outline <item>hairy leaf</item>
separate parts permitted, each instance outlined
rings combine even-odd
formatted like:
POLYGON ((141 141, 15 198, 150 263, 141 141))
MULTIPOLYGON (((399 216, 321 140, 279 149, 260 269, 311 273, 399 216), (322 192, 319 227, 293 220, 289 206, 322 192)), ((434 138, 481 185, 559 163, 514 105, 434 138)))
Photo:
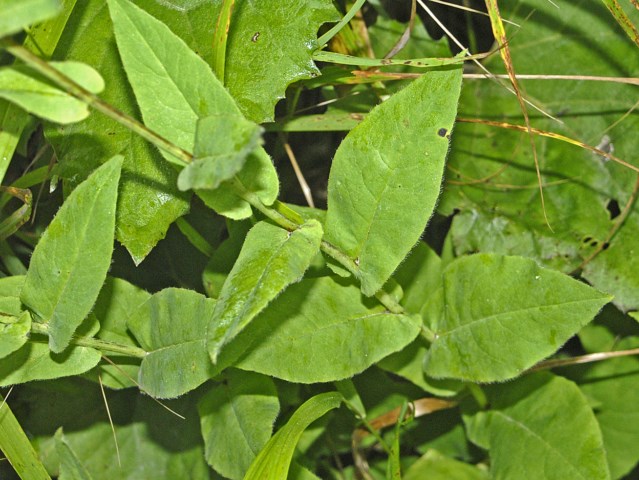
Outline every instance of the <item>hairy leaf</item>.
POLYGON ((436 336, 425 358, 425 372, 436 377, 449 377, 480 382, 498 381, 514 377, 554 352, 592 318, 611 297, 559 272, 539 267, 535 261, 521 257, 512 257, 489 254, 479 254, 457 259, 447 267, 443 275, 443 305, 439 318, 433 318, 431 326, 436 336))
MULTIPOLYGON (((7 315, 3 312, 0 316, 0 359, 19 349, 27 342, 31 326, 31 317, 30 312, 26 311, 16 316, 11 315, 7 315)), ((19 305, 19 297, 13 297, 19 305)))
POLYGON ((148 353, 143 359, 138 378, 141 388, 150 395, 160 398, 173 398, 194 389, 209 378, 211 365, 207 354, 205 333, 208 320, 211 316, 216 302, 190 290, 168 288, 157 293, 139 307, 127 322, 130 329, 140 344, 148 353))
POLYGON ((340 146, 333 161, 328 188, 328 207, 326 223, 326 240, 344 251, 355 263, 364 294, 373 295, 386 281, 417 241, 433 211, 440 189, 444 166, 461 86, 461 68, 434 71, 420 78, 373 110, 362 123, 352 130, 340 146))
POLYGON ((49 345, 52 351, 58 353, 66 348, 74 332, 91 310, 105 279, 110 264, 113 247, 116 203, 122 158, 118 156, 103 165, 71 193, 41 238, 33 253, 21 295, 21 301, 38 316, 36 321, 47 323, 49 331, 49 345))
POLYGON ((322 227, 316 220, 311 220, 292 232, 265 222, 259 223, 249 231, 241 252, 234 266, 222 287, 214 313, 209 323, 207 336, 208 350, 214 363, 221 349, 250 323, 253 318, 290 284, 300 280, 314 256, 318 253, 322 236, 322 227))

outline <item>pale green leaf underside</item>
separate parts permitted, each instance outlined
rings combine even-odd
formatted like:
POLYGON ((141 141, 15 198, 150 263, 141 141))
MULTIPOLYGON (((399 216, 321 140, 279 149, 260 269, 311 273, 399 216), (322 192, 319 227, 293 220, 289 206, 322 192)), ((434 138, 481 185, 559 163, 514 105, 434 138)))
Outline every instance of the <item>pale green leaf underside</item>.
POLYGON ((147 393, 158 398, 170 398, 179 396, 197 387, 209 378, 211 365, 206 349, 205 331, 208 320, 213 313, 216 302, 190 290, 168 288, 155 294, 137 309, 128 321, 128 326, 142 347, 148 352, 141 364, 138 380, 142 389, 147 393))
POLYGON ((374 109, 361 124, 353 129, 339 147, 332 164, 328 187, 328 207, 326 223, 326 240, 342 250, 353 259, 358 268, 358 276, 362 283, 362 291, 369 296, 379 290, 418 240, 431 216, 439 195, 444 166, 461 86, 461 68, 434 71, 422 77, 374 109))
POLYGON ((237 370, 231 370, 225 373, 225 382, 214 386, 198 403, 198 408, 205 445, 205 455, 208 463, 219 473, 227 478, 241 480, 257 455, 271 437, 274 422, 279 412, 279 402, 273 381, 267 377, 237 370))
POLYGON ((294 231, 290 232, 266 222, 260 222, 249 231, 241 252, 221 290, 214 314, 209 324, 208 336, 208 349, 212 359, 216 360, 221 348, 245 328, 253 318, 290 284, 300 280, 313 258, 319 251, 322 234, 321 223, 311 220, 294 231))
POLYGON ((342 396, 336 392, 329 392, 317 395, 311 398, 299 407, 289 420, 268 442, 251 465, 244 479, 249 480, 279 480, 287 478, 288 472, 295 448, 304 430, 314 421, 329 411, 338 407, 342 401, 342 396))
POLYGON ((0 37, 15 33, 28 26, 54 16, 60 9, 60 2, 57 0, 0 0, 0 12, 3 12, 0 16, 0 37))
POLYGON ((37 321, 49 324, 49 344, 53 352, 60 352, 66 348, 75 330, 89 313, 100 291, 110 264, 113 247, 118 184, 123 159, 118 155, 100 167, 71 193, 45 231, 34 251, 21 295, 21 300, 38 317, 37 321))
POLYGON ((443 305, 441 316, 432 324, 436 337, 426 356, 425 365, 426 373, 436 377, 449 377, 479 382, 499 381, 514 377, 554 352, 583 326, 612 298, 560 272, 541 268, 535 261, 522 257, 513 257, 488 254, 478 254, 458 259, 450 264, 443 274, 443 305))
MULTIPOLYGON (((0 359, 3 358, 22 347, 27 341, 31 326, 31 316, 27 310, 18 316, 0 316, 0 359)), ((19 304, 19 297, 11 297, 16 299, 19 304)))
MULTIPOLYGON (((255 320, 256 328, 247 330, 247 336, 254 342, 237 366, 243 369, 254 371, 293 382, 304 383, 328 382, 348 378, 362 371, 386 356, 403 348, 417 336, 421 325, 421 318, 387 313, 381 306, 373 307, 363 304, 360 290, 355 285, 343 285, 328 277, 307 279, 290 287, 255 320)), ((239 336, 238 342, 245 337, 239 336)))

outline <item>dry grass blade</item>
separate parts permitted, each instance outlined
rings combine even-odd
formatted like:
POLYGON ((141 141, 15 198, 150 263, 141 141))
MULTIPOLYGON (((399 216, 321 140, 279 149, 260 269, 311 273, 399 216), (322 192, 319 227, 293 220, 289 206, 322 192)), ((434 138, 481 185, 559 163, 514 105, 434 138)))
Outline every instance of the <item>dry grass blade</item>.
POLYGON ((118 464, 121 469, 121 465, 122 467, 118 443, 115 429, 109 407, 104 388, 101 378, 101 375, 98 375, 98 378, 101 392, 104 403, 112 432, 115 444, 116 454, 118 460, 118 464))
POLYGON ((384 57, 385 58, 391 58, 401 51, 408 42, 414 27, 416 15, 416 0, 412 0, 411 5, 411 9, 410 18, 407 27, 398 41, 384 57))

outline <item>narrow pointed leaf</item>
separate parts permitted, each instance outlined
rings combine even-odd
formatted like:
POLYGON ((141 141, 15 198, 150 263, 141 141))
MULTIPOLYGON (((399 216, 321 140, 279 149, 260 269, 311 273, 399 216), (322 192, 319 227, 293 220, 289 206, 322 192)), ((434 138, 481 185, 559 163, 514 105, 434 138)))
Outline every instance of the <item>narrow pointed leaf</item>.
POLYGON ((290 419, 269 441, 251 465, 244 479, 249 480, 280 480, 287 477, 295 448, 304 430, 314 421, 329 411, 338 407, 342 401, 342 396, 336 392, 329 392, 317 395, 308 400, 294 413, 290 419))
POLYGON ((340 146, 333 161, 328 186, 328 207, 326 223, 326 240, 344 251, 358 266, 358 273, 364 294, 371 296, 382 286, 419 239, 433 211, 438 197, 461 85, 461 69, 456 69, 432 72, 420 78, 373 110, 362 123, 353 129, 340 146))
POLYGON ((190 290, 168 288, 157 293, 139 307, 128 321, 128 326, 140 344, 148 353, 141 365, 138 380, 142 389, 147 393, 158 398, 172 398, 183 394, 197 387, 210 377, 211 364, 207 354, 205 333, 208 320, 213 312, 216 302, 190 290))
POLYGON ((207 461, 215 470, 226 478, 241 480, 259 452, 272 436, 273 424, 279 412, 279 402, 273 381, 267 377, 248 372, 233 370, 225 374, 225 381, 212 387, 210 391, 199 401, 198 407, 205 446, 205 454, 207 461))
POLYGON ((54 435, 56 452, 60 460, 60 472, 57 480, 92 480, 91 476, 84 466, 80 461, 68 442, 63 433, 62 428, 59 428, 54 435))
POLYGON ((355 285, 342 285, 333 279, 325 277, 316 279, 307 279, 290 287, 257 318, 244 335, 236 340, 250 345, 246 354, 238 364, 239 368, 254 371, 297 383, 309 383, 326 382, 345 379, 361 372, 384 357, 401 349, 415 339, 421 326, 421 317, 391 314, 380 305, 363 303, 360 290, 355 285))
POLYGON ((290 232, 265 222, 259 223, 249 231, 239 257, 224 284, 220 293, 208 331, 208 350, 214 363, 223 345, 231 340, 249 324, 253 318, 289 285, 300 280, 313 258, 319 251, 322 234, 321 223, 311 220, 294 231, 290 232))
POLYGON ((0 12, 3 12, 0 16, 0 37, 2 37, 15 33, 28 26, 54 16, 60 11, 61 7, 59 0, 0 0, 0 12))
POLYGON ((49 324, 49 345, 52 351, 58 353, 65 349, 76 329, 88 315, 100 291, 110 265, 113 246, 117 195, 122 159, 118 155, 98 169, 70 194, 43 235, 34 251, 21 295, 22 302, 37 316, 37 321, 49 324))
POLYGON ((431 325, 436 336, 426 356, 425 363, 426 373, 435 377, 449 377, 478 382, 491 382, 512 378, 554 352, 591 319, 612 298, 560 272, 539 267, 535 261, 521 257, 513 257, 488 254, 479 254, 457 259, 443 273, 443 307, 435 310, 441 312, 431 325))

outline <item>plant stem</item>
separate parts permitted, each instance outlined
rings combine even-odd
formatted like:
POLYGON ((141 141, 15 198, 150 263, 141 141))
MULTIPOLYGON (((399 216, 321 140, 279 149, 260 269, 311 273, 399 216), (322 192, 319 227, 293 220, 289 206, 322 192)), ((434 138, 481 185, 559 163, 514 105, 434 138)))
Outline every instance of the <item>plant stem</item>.
POLYGON ((124 126, 156 146, 170 154, 184 164, 191 163, 193 155, 174 144, 150 129, 140 122, 115 108, 84 88, 25 48, 5 39, 3 43, 9 53, 23 61, 32 68, 57 84, 70 94, 124 126))
POLYGON ((528 373, 555 368, 581 364, 601 361, 612 358, 639 355, 639 348, 635 348, 633 349, 607 352, 600 352, 578 356, 567 358, 546 360, 541 362, 529 369, 526 373, 528 373))
MULTIPOLYGON (((122 354, 130 357, 143 358, 147 355, 147 352, 141 348, 132 346, 119 344, 88 337, 73 337, 70 342, 71 345, 93 348, 102 351, 122 354)), ((33 322, 31 325, 31 332, 36 334, 49 335, 49 330, 47 325, 42 323, 33 322)))

